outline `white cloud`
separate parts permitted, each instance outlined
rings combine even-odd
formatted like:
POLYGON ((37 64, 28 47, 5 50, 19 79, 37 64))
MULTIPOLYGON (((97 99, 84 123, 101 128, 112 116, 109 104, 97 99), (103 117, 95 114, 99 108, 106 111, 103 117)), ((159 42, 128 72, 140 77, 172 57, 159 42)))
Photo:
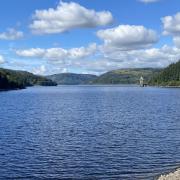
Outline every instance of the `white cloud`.
POLYGON ((3 56, 1 54, 0 57, 0 64, 6 63, 5 62, 5 60, 3 56))
POLYGON ((168 65, 173 62, 175 62, 180 59, 180 49, 179 49, 175 47, 170 47, 166 45, 161 48, 152 48, 144 50, 123 51, 118 51, 115 49, 110 49, 112 50, 106 49, 102 49, 103 51, 103 53, 106 59, 112 59, 110 60, 118 63, 118 62, 124 66, 125 67, 164 67, 168 65))
POLYGON ((22 50, 17 50, 16 53, 18 56, 27 57, 33 57, 31 58, 36 57, 42 57, 44 55, 45 51, 45 49, 37 48, 30 48, 32 49, 22 50))
POLYGON ((173 41, 176 46, 176 47, 180 48, 180 12, 179 12, 173 16, 168 16, 164 17, 161 19, 163 24, 163 30, 164 28, 163 34, 166 35, 171 35, 173 37, 173 41))
POLYGON ((159 1, 161 0, 139 0, 140 2, 147 3, 154 3, 159 1))
POLYGON ((180 37, 175 37, 174 36, 173 41, 176 47, 180 49, 180 37))
POLYGON ((103 40, 104 40, 104 45, 108 48, 112 47, 117 48, 120 50, 129 50, 146 48, 150 46, 151 46, 158 41, 158 37, 155 31, 148 29, 143 26, 137 26, 131 25, 133 26, 127 25, 121 25, 119 26, 114 28, 103 30, 101 30, 97 32, 97 36, 103 40))
POLYGON ((47 70, 45 66, 46 65, 41 65, 40 67, 36 68, 35 68, 32 70, 34 74, 42 75, 46 75, 45 74, 47 70))
POLYGON ((62 71, 62 73, 68 73, 68 69, 67 68, 63 68, 62 71))
POLYGON ((97 50, 97 46, 94 42, 93 44, 91 44, 87 47, 74 48, 70 49, 56 48, 43 49, 39 48, 34 48, 22 50, 16 50, 16 54, 19 56, 25 57, 36 58, 40 58, 48 60, 60 61, 69 59, 73 60, 74 59, 82 59, 89 56, 93 55, 96 51, 97 50))
POLYGON ((94 10, 85 8, 77 3, 73 2, 69 2, 69 3, 61 1, 57 7, 56 9, 51 8, 47 10, 36 10, 34 15, 33 16, 33 21, 31 25, 30 23, 30 27, 33 33, 41 34, 60 33, 73 29, 78 28, 90 28, 94 27, 107 25, 111 23, 112 23, 113 19, 112 14, 108 11, 103 11, 97 12, 94 10))
POLYGON ((162 18, 163 26, 164 30, 163 34, 166 35, 172 35, 176 36, 177 34, 179 37, 180 33, 180 12, 179 12, 173 16, 167 16, 162 18))
POLYGON ((2 33, 0 33, 0 40, 15 40, 23 38, 23 36, 24 36, 22 31, 18 31, 12 28, 8 28, 10 29, 7 29, 7 31, 2 33))
POLYGON ((119 51, 116 49, 112 49, 107 52, 101 52, 103 56, 97 59, 83 61, 77 60, 79 61, 73 61, 69 64, 67 65, 66 63, 62 65, 62 64, 59 66, 66 66, 66 68, 73 67, 73 69, 78 69, 83 72, 97 74, 101 74, 108 71, 116 69, 127 68, 135 68, 154 67, 158 68, 161 67, 165 67, 169 65, 169 64, 177 61, 180 57, 180 51, 179 49, 174 47, 170 47, 166 45, 159 49, 157 48, 152 48, 144 50, 121 51, 119 51))

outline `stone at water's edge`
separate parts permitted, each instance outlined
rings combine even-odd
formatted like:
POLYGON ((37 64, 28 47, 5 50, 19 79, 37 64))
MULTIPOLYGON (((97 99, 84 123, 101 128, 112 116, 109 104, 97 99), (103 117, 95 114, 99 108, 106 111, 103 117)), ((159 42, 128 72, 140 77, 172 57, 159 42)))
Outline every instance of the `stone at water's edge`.
POLYGON ((180 169, 178 169, 174 172, 170 173, 166 175, 162 175, 157 179, 160 180, 180 180, 180 169))

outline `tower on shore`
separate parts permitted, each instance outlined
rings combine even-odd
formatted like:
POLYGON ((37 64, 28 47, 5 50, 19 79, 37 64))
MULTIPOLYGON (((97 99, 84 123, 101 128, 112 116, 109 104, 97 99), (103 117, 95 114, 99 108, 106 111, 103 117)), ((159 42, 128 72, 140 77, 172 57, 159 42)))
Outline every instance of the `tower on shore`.
POLYGON ((143 87, 144 87, 144 79, 141 75, 139 82, 140 80, 140 86, 143 87))

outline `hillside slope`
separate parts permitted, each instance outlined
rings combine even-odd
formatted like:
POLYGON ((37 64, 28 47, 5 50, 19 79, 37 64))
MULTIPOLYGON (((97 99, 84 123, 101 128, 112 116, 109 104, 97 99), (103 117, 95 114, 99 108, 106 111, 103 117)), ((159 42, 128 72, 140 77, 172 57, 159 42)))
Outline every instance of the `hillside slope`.
POLYGON ((161 72, 152 78, 150 82, 151 85, 166 86, 180 86, 180 61, 177 61, 179 62, 170 65, 166 68, 161 71, 163 72, 161 72))
POLYGON ((56 74, 48 76, 46 77, 49 79, 50 79, 60 85, 72 85, 87 84, 91 83, 96 77, 97 79, 97 76, 89 74, 82 74, 66 73, 62 73, 60 74, 56 74))
POLYGON ((39 85, 44 86, 52 86, 57 85, 57 84, 53 82, 53 81, 41 76, 38 76, 28 72, 24 71, 18 71, 6 69, 0 68, 0 90, 17 89, 21 89, 26 87, 29 86, 39 85))
POLYGON ((139 80, 141 76, 143 76, 146 83, 155 75, 160 72, 160 69, 148 68, 130 68, 128 69, 124 69, 114 70, 101 75, 93 81, 93 84, 139 84, 139 80))

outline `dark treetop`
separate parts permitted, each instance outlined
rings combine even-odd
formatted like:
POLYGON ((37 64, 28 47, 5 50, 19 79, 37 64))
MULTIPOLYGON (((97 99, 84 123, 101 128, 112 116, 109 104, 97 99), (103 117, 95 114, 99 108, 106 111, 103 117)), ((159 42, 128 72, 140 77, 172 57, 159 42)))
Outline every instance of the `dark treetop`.
POLYGON ((22 89, 28 86, 40 85, 45 86, 53 86, 57 84, 51 80, 48 79, 44 77, 35 75, 31 73, 24 71, 18 71, 6 69, 0 68, 0 90, 18 89, 22 89))
POLYGON ((180 86, 180 61, 177 61, 179 62, 170 65, 166 68, 162 70, 159 74, 156 75, 151 79, 150 84, 154 85, 163 86, 180 86))

